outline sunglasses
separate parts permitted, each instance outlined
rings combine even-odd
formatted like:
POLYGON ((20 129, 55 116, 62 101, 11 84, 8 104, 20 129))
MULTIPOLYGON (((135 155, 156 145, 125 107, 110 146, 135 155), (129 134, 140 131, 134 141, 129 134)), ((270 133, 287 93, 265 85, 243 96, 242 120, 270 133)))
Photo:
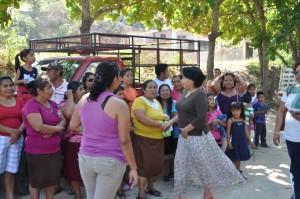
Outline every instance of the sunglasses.
POLYGON ((300 71, 293 71, 293 74, 296 75, 300 75, 300 71))
POLYGON ((88 77, 87 82, 93 82, 94 80, 94 78, 89 78, 88 77))

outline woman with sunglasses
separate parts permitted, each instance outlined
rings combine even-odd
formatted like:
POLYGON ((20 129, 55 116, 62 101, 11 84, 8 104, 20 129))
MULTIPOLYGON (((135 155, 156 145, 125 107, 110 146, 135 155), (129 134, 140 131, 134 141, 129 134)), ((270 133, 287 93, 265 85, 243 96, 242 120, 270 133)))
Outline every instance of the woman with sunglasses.
POLYGON ((287 90, 283 95, 281 99, 281 103, 277 113, 273 140, 275 145, 278 146, 280 141, 280 136, 279 132, 282 125, 284 124, 284 138, 286 141, 288 151, 291 161, 290 170, 292 181, 292 186, 294 193, 294 199, 300 199, 300 158, 299 160, 300 154, 300 135, 299 131, 300 127, 300 61, 294 65, 294 72, 295 78, 297 83, 287 89, 287 90))
POLYGON ((90 92, 95 78, 95 75, 91 72, 87 72, 83 75, 82 80, 82 81, 84 88, 84 89, 86 93, 90 92))

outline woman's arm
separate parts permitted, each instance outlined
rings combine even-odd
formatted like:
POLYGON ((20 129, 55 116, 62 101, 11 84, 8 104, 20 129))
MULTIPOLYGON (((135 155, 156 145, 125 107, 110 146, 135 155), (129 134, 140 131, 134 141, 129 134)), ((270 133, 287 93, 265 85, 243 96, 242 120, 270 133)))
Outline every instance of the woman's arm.
POLYGON ((44 124, 43 123, 42 117, 40 113, 31 113, 27 115, 26 116, 26 117, 29 123, 34 130, 42 134, 49 134, 60 133, 63 129, 64 131, 64 127, 59 125, 55 126, 44 124))
POLYGON ((19 80, 20 75, 20 71, 18 68, 15 79, 14 84, 18 85, 21 84, 26 84, 28 80, 24 79, 19 80))
POLYGON ((18 140, 18 139, 22 133, 22 131, 21 131, 22 129, 15 129, 8 127, 5 126, 0 124, 0 130, 1 132, 9 134, 13 140, 18 140))
POLYGON ((282 101, 277 112, 274 131, 273 141, 276 146, 278 146, 280 142, 280 137, 279 133, 280 129, 284 122, 284 120, 287 110, 283 102, 282 101))
POLYGON ((220 85, 221 87, 222 76, 218 76, 212 83, 211 88, 213 92, 214 95, 217 95, 221 90, 220 85))
POLYGON ((131 181, 133 181, 136 185, 138 177, 137 172, 137 166, 135 160, 130 137, 129 132, 130 119, 130 115, 128 106, 125 102, 117 100, 113 100, 115 110, 114 110, 117 114, 118 127, 118 131, 120 143, 120 146, 124 155, 125 155, 127 161, 131 169, 131 181))
POLYGON ((144 125, 158 128, 162 130, 163 130, 167 127, 166 126, 164 123, 155 121, 156 120, 153 120, 146 116, 145 112, 146 111, 141 109, 137 109, 133 111, 134 114, 137 120, 144 124, 144 125))
POLYGON ((69 126, 70 129, 74 131, 82 131, 81 125, 82 126, 80 117, 79 112, 79 111, 83 105, 87 102, 87 99, 89 95, 89 93, 88 93, 84 95, 77 104, 74 111, 72 116, 71 119, 69 126))
POLYGON ((239 96, 241 96, 246 89, 247 89, 247 84, 240 75, 236 75, 236 78, 239 83, 239 86, 237 88, 239 96))
POLYGON ((62 112, 68 121, 69 120, 71 119, 76 106, 76 105, 73 98, 72 90, 71 89, 66 92, 67 100, 65 105, 62 109, 62 112))
POLYGON ((218 124, 223 125, 221 126, 226 127, 226 122, 225 122, 221 120, 218 119, 216 120, 218 124))

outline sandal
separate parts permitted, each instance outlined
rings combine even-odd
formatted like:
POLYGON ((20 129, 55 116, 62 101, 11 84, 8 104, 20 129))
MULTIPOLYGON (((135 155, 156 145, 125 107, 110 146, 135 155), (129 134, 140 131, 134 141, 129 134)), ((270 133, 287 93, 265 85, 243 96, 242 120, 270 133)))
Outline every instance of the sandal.
POLYGON ((139 196, 137 196, 136 199, 148 199, 146 198, 147 197, 143 198, 139 196))
POLYGON ((206 195, 204 193, 203 199, 213 199, 213 195, 212 194, 206 195))
POLYGON ((166 175, 163 177, 163 181, 165 182, 169 182, 170 180, 170 176, 166 175))
POLYGON ((127 197, 125 193, 122 191, 117 191, 117 193, 116 193, 119 198, 121 199, 125 199, 127 197))
POLYGON ((161 192, 155 189, 152 190, 148 188, 147 192, 145 193, 148 193, 154 196, 159 197, 163 197, 161 192))

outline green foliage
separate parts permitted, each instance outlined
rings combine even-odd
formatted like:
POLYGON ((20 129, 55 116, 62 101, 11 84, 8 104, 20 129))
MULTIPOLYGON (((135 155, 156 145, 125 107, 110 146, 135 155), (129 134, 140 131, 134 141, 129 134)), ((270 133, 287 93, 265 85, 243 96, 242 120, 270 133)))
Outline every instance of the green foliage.
POLYGON ((13 64, 14 62, 14 58, 17 53, 19 53, 20 49, 26 48, 27 46, 26 37, 18 35, 16 29, 14 28, 12 28, 8 30, 8 29, 0 31, 0 44, 1 48, 0 53, 0 75, 11 75, 11 77, 15 73, 13 64))
POLYGON ((21 0, 0 0, 0 23, 1 29, 7 28, 9 24, 12 23, 11 13, 11 9, 14 8, 19 9, 21 0))

